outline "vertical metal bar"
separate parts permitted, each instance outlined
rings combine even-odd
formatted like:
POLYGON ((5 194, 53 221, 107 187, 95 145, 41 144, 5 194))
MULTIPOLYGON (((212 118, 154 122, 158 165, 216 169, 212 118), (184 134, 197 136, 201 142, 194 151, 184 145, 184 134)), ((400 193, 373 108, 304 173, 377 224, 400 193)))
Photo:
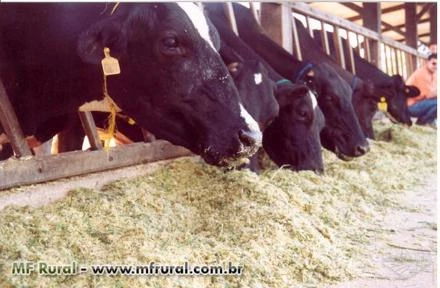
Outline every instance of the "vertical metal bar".
POLYGON ((28 156, 32 155, 31 151, 28 146, 14 110, 12 105, 6 93, 2 80, 0 78, 0 122, 8 138, 17 157, 28 156))
POLYGON ((351 31, 347 30, 347 39, 346 43, 349 55, 348 54, 349 58, 350 64, 352 74, 356 74, 356 70, 354 58, 353 49, 351 46, 350 41, 350 32, 351 31))
POLYGON ((392 48, 393 55, 394 69, 395 67, 394 72, 394 74, 399 74, 399 63, 397 55, 397 52, 395 48, 392 48))
POLYGON ((346 70, 346 66, 344 56, 342 49, 341 41, 339 35, 339 28, 336 26, 334 26, 334 31, 333 38, 335 46, 336 57, 337 61, 342 68, 346 70))
POLYGON ((388 74, 390 75, 394 74, 394 65, 393 60, 392 49, 391 47, 387 45, 387 51, 389 52, 387 52, 389 64, 389 69, 388 74))
POLYGON ((364 42, 365 48, 364 46, 365 52, 365 57, 367 60, 367 61, 371 63, 371 54, 370 47, 369 43, 370 39, 366 37, 364 37, 364 42))
POLYGON ((259 15, 254 2, 249 2, 250 8, 253 14, 253 15, 257 22, 261 25, 261 22, 260 15, 259 15))
POLYGON ((327 31, 325 29, 325 23, 321 21, 321 34, 322 46, 326 53, 329 55, 331 54, 329 45, 327 31))
POLYGON ((360 56, 361 52, 360 45, 359 36, 360 35, 355 32, 351 32, 355 34, 356 45, 355 49, 356 53, 360 56))
POLYGON ((80 119, 85 133, 88 138, 90 145, 92 150, 97 150, 102 149, 102 145, 98 134, 94 119, 91 112, 89 111, 79 111, 79 117, 80 119))
POLYGON ((382 50, 380 50, 383 55, 385 55, 385 59, 384 60, 386 61, 380 62, 385 64, 383 64, 384 66, 382 70, 386 72, 388 75, 388 57, 386 57, 386 46, 384 44, 380 43, 380 49, 382 50))
POLYGON ((311 25, 311 20, 310 16, 306 15, 306 22, 308 31, 311 37, 313 37, 313 31, 311 25))
POLYGON ((292 16, 292 30, 294 46, 297 59, 301 61, 303 60, 301 48, 300 46, 298 34, 296 26, 296 21, 294 16, 292 16))
POLYGON ((238 34, 238 30, 237 26, 234 12, 232 4, 232 2, 226 2, 224 5, 225 13, 227 17, 231 28, 234 32, 237 36, 238 34))
POLYGON ((401 51, 400 55, 402 66, 402 74, 401 74, 404 79, 407 79, 408 76, 407 71, 407 67, 405 57, 405 52, 403 51, 401 51))
POLYGON ((403 65, 401 57, 401 51, 400 49, 396 49, 396 57, 398 64, 398 73, 399 75, 403 75, 403 65))
POLYGON ((292 17, 293 19, 292 11, 290 7, 291 6, 286 4, 288 3, 282 3, 281 6, 281 16, 282 21, 281 23, 283 48, 292 54, 293 50, 292 28, 292 17))

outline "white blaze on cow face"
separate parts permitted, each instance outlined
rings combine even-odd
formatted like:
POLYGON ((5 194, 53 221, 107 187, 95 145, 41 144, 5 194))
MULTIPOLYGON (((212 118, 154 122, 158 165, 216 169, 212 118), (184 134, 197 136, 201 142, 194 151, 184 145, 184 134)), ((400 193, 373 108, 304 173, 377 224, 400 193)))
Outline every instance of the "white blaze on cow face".
POLYGON ((200 35, 213 49, 213 50, 217 52, 213 43, 209 35, 209 26, 208 26, 206 18, 201 8, 195 4, 190 2, 178 2, 177 5, 186 13, 188 17, 191 21, 200 35))
POLYGON ((258 73, 254 74, 254 80, 256 85, 258 85, 262 83, 262 75, 261 73, 258 73))
POLYGON ((257 143, 261 144, 262 138, 262 134, 259 128, 259 126, 257 122, 254 119, 242 105, 240 102, 240 115, 245 121, 250 131, 253 135, 257 143))
POLYGON ((316 97, 313 92, 310 91, 308 92, 311 99, 313 109, 315 110, 317 106, 317 102, 316 97))

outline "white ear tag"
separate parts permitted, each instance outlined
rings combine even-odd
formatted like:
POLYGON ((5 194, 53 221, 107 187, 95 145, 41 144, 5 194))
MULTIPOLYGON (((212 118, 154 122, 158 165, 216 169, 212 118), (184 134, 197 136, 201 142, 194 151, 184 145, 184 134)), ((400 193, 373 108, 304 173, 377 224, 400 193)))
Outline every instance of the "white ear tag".
POLYGON ((104 53, 105 57, 101 62, 103 70, 103 72, 105 76, 114 75, 120 74, 120 68, 118 60, 115 58, 110 56, 110 49, 107 47, 104 48, 104 53))
POLYGON ((258 73, 254 74, 254 81, 256 85, 258 85, 262 83, 262 75, 261 73, 258 73))

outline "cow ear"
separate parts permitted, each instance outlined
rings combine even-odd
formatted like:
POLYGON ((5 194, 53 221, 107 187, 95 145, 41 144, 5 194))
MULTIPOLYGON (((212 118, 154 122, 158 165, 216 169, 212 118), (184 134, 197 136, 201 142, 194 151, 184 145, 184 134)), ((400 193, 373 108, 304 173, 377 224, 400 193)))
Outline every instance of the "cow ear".
POLYGON ((295 84, 289 83, 291 84, 286 84, 276 85, 275 93, 274 93, 277 100, 280 105, 282 105, 285 103, 290 103, 289 99, 296 97, 304 96, 310 90, 303 84, 295 84))
POLYGON ((122 57, 126 53, 127 37, 122 27, 124 27, 123 23, 116 19, 112 18, 97 23, 84 32, 82 32, 78 39, 77 52, 83 61, 87 63, 99 64, 104 57, 103 49, 106 47, 110 48, 111 54, 113 57, 118 58, 122 57))
POLYGON ((308 93, 309 89, 307 86, 303 85, 293 85, 293 87, 290 93, 290 95, 294 97, 303 96, 308 93))
POLYGON ((419 95, 420 95, 420 91, 417 87, 413 86, 409 86, 405 85, 404 92, 406 97, 411 98, 411 97, 415 97, 419 95))

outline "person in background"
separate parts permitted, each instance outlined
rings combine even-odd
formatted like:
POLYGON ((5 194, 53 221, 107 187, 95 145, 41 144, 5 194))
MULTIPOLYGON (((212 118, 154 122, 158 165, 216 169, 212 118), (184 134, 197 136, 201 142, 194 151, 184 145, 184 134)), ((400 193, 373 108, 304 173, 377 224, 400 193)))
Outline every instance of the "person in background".
POLYGON ((408 98, 407 103, 409 112, 411 117, 417 117, 417 121, 416 124, 423 125, 432 125, 436 126, 437 106, 437 77, 436 73, 437 69, 437 54, 435 52, 429 56, 427 61, 423 66, 418 69, 407 79, 406 84, 415 86, 420 89, 420 94, 417 96, 412 98, 408 98))

